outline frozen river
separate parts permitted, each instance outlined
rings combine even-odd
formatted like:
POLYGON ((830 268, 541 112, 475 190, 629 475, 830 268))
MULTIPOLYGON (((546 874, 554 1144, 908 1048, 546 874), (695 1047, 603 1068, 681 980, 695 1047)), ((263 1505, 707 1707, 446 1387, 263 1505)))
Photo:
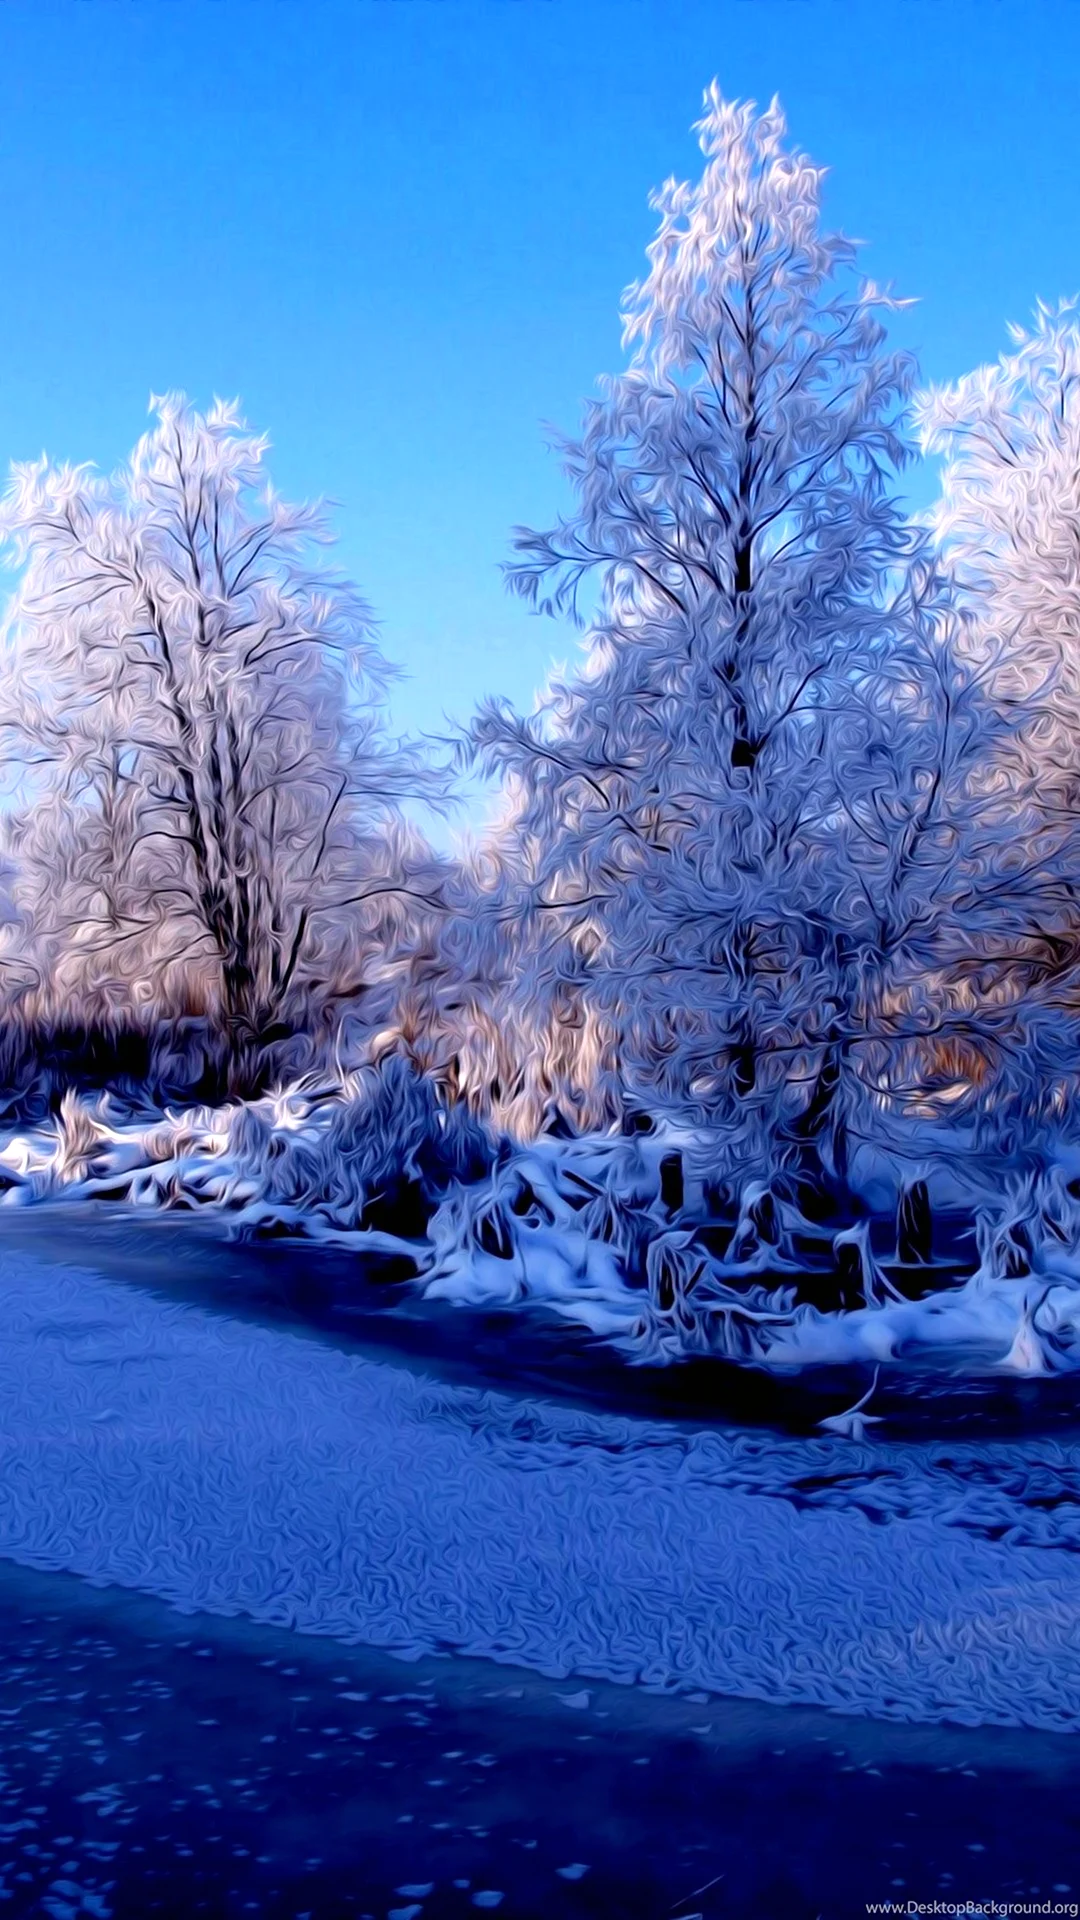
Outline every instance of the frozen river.
POLYGON ((1080 1483, 1073 1425, 1057 1402, 1027 1436, 853 1442, 671 1420, 553 1395, 469 1360, 468 1332, 491 1349, 493 1333, 459 1315, 437 1361, 410 1320, 361 1316, 357 1339, 302 1330, 279 1299, 303 1294, 324 1323, 329 1269, 294 1267, 284 1288, 273 1257, 214 1247, 181 1226, 132 1228, 84 1216, 13 1221, 0 1254, 0 1595, 2 1635, 0 1885, 12 1913, 336 1915, 567 1914, 845 1916, 878 1899, 1080 1899, 1075 1730, 1080 1699, 1080 1483))
POLYGON ((485 1909, 536 1920, 577 1916, 860 1920, 868 1899, 1051 1898, 1067 1909, 1080 1884, 1079 1757, 1064 1736, 905 1727, 721 1700, 663 1698, 603 1683, 566 1684, 476 1661, 430 1658, 407 1664, 371 1651, 204 1615, 183 1618, 157 1601, 0 1565, 0 1878, 8 1914, 146 1916, 385 1916, 412 1912, 412 1920, 462 1920, 485 1909))

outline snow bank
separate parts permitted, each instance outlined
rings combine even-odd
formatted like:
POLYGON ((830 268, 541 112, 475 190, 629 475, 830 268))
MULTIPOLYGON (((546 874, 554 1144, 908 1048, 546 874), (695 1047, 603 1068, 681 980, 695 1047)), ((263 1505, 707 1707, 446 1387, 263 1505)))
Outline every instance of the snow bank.
MULTIPOLYGON (((895 1172, 892 1198, 898 1201, 898 1260, 909 1260, 906 1293, 876 1254, 866 1220, 814 1225, 801 1213, 793 1176, 710 1182, 710 1139, 664 1126, 647 1136, 545 1137, 526 1147, 494 1142, 461 1106, 442 1107, 430 1082, 397 1057, 326 1087, 298 1086, 253 1103, 120 1124, 67 1098, 56 1127, 13 1137, 0 1150, 4 1205, 105 1199, 130 1207, 214 1208, 235 1233, 283 1232, 351 1248, 395 1278, 416 1276, 428 1296, 471 1306, 540 1305, 613 1342, 635 1363, 667 1364, 697 1353, 781 1371, 822 1364, 939 1365, 953 1370, 1047 1374, 1080 1369, 1080 1210, 1075 1148, 995 1194, 966 1185, 979 1240, 976 1271, 934 1269, 928 1262, 932 1223, 927 1164, 895 1172)), ((956 1168, 948 1164, 929 1175, 936 1205, 965 1188, 956 1168)), ((863 1172, 875 1192, 884 1191, 884 1167, 872 1156, 863 1172)))
POLYGON ((412 1654, 444 1647, 543 1671, 694 1688, 900 1718, 1075 1728, 1080 1717, 1080 1648, 1075 1631, 1079 1530, 1070 1495, 1080 1471, 1080 1445, 1044 1442, 925 1449, 684 1432, 446 1385, 305 1339, 163 1302, 103 1277, 0 1253, 0 1552, 23 1563, 154 1593, 183 1608, 234 1614, 412 1654))
POLYGON ((781 1371, 821 1364, 942 1365, 956 1370, 1044 1375, 1080 1369, 1080 1209, 1059 1167, 984 1201, 978 1220, 978 1268, 966 1278, 955 1273, 941 1287, 931 1266, 910 1276, 922 1297, 906 1298, 874 1256, 867 1222, 828 1231, 813 1228, 778 1186, 746 1180, 721 1253, 695 1222, 693 1206, 671 1210, 661 1200, 662 1164, 672 1159, 670 1137, 647 1141, 544 1142, 517 1154, 477 1188, 451 1193, 431 1224, 434 1264, 425 1292, 472 1306, 537 1302, 613 1338, 634 1361, 666 1362, 697 1352, 781 1371), (839 1303, 826 1309, 804 1298, 814 1280, 839 1303))

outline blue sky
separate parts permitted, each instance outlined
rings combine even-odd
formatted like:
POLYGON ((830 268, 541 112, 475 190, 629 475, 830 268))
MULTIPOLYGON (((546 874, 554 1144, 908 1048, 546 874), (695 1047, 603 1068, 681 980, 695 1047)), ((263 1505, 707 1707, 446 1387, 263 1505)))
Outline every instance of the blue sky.
POLYGON ((237 394, 274 443, 272 474, 285 493, 334 497, 342 563, 361 583, 383 619, 383 646, 410 674, 394 699, 399 724, 434 729, 491 690, 527 704, 551 662, 573 654, 574 637, 509 600, 498 573, 514 522, 546 524, 562 499, 558 461, 545 450, 544 421, 571 428, 598 373, 620 365, 618 303, 653 231, 646 195, 666 174, 697 169, 691 125, 711 76, 732 96, 781 94, 795 139, 830 168, 829 217, 867 242, 866 270, 921 300, 898 329, 935 379, 961 372, 1001 350, 1007 321, 1080 286, 1080 220, 1075 183, 1075 78, 1080 69, 1080 7, 1075 0, 899 0, 376 0, 6 0, 0 9, 1 456, 119 460, 142 431, 149 391, 181 386, 198 399, 237 394))

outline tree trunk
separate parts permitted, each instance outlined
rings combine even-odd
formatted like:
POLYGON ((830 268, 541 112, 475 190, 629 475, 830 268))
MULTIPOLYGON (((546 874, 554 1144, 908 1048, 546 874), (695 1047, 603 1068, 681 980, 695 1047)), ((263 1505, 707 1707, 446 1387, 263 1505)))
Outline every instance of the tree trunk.
POLYGON ((788 1138, 797 1144, 801 1152, 813 1147, 820 1154, 821 1143, 828 1136, 832 1174, 841 1182, 846 1181, 848 1162, 846 1129, 836 1110, 849 1043, 833 1035, 826 1045, 807 1106, 787 1130, 788 1138))

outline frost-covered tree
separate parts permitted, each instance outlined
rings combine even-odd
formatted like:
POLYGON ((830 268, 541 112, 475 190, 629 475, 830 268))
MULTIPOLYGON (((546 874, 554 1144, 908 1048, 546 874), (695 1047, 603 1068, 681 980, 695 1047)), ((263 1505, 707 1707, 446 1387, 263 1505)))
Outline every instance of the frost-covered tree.
MULTIPOLYGON (((855 697, 872 710, 882 669, 905 635, 913 599, 906 579, 915 541, 889 486, 909 450, 900 418, 913 367, 887 347, 882 318, 895 301, 854 273, 855 246, 820 224, 821 170, 787 146, 780 108, 726 103, 713 87, 699 129, 706 165, 696 185, 670 181, 654 198, 661 220, 647 275, 630 289, 623 312, 631 362, 588 409, 580 437, 564 446, 577 506, 552 532, 520 532, 512 585, 539 609, 578 616, 587 584, 599 587, 582 671, 553 685, 538 716, 524 721, 492 705, 476 724, 479 750, 510 775, 520 876, 541 922, 570 936, 580 979, 619 1015, 624 1070, 635 1085, 728 1116, 764 1106, 804 1133, 826 1125, 865 973, 862 948, 876 909, 843 829, 837 753, 855 697)), ((557 940, 540 938, 531 977, 538 992, 560 969, 557 940)))
POLYGON ((1075 300, 1053 309, 1040 303, 1031 329, 1011 328, 1014 350, 995 363, 922 397, 919 412, 924 451, 944 455, 941 495, 932 520, 955 600, 968 612, 967 651, 985 667, 995 695, 1004 705, 1026 708, 1023 735, 1028 771, 1038 766, 1045 787, 1068 800, 1080 791, 1080 317, 1075 300))
POLYGON ((552 962, 546 979, 539 983, 537 930, 522 902, 515 846, 509 834, 465 850, 447 871, 439 888, 440 910, 425 921, 414 916, 412 950, 397 992, 391 1037, 456 1097, 519 1137, 528 1138, 559 1120, 589 1130, 609 1124, 619 1111, 618 1074, 611 1024, 596 1001, 583 1000, 575 981, 562 978, 568 956, 564 931, 557 928, 545 956, 552 962))
POLYGON ((921 397, 918 410, 924 451, 944 456, 941 493, 931 519, 951 602, 962 619, 959 650, 1003 722, 977 778, 985 823, 984 859, 970 868, 957 895, 958 908, 977 928, 969 960, 982 975, 1008 1003, 1024 1006, 1029 1023, 1051 1023, 1048 1057, 1034 1056, 1044 1085, 1053 1087, 1058 1067, 1073 1070, 1071 1037, 1080 987, 1080 319, 1076 300, 1052 308, 1040 302, 1031 328, 1011 328, 1013 348, 995 363, 921 397))
POLYGON ((373 641, 371 612, 356 590, 327 569, 325 523, 318 508, 287 506, 265 480, 266 439, 250 433, 234 406, 218 404, 205 415, 174 394, 154 401, 156 423, 113 477, 45 460, 16 467, 3 505, 2 532, 22 575, 6 618, 2 720, 10 746, 27 767, 28 801, 15 826, 24 898, 55 975, 154 1000, 175 980, 204 980, 209 1005, 234 1036, 258 1036, 279 1019, 296 985, 334 967, 346 930, 403 884, 382 830, 418 777, 417 761, 386 735, 381 697, 390 671, 373 641))

